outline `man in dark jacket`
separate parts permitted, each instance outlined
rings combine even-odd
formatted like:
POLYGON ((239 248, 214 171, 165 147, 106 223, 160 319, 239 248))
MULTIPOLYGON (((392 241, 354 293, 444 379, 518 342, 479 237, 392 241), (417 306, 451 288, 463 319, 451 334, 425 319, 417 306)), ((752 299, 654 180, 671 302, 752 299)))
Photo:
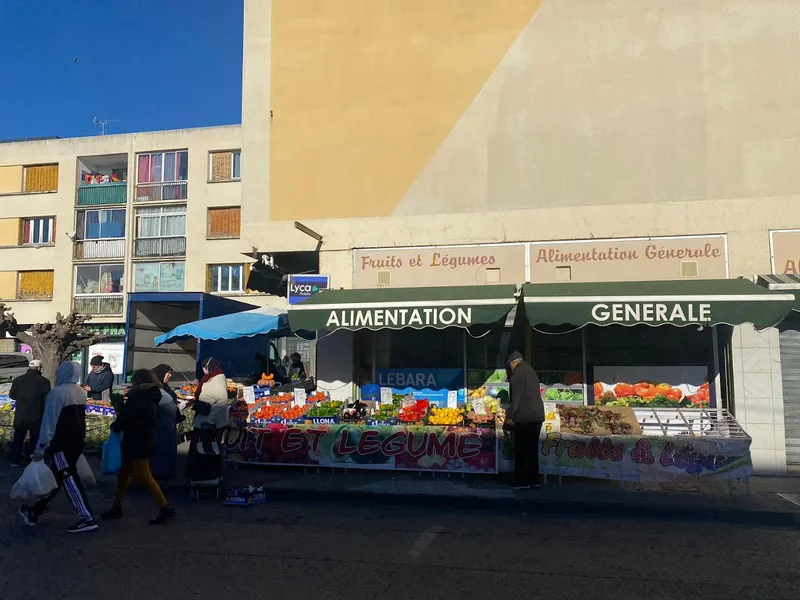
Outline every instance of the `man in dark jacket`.
POLYGON ((538 488, 539 470, 539 437, 544 420, 544 406, 541 396, 539 379, 533 368, 523 360, 522 355, 516 351, 511 353, 508 360, 511 405, 507 412, 505 427, 513 432, 515 464, 515 489, 523 489, 538 488))
POLYGON ((92 400, 98 401, 105 400, 110 401, 110 392, 114 382, 114 375, 108 363, 104 362, 104 357, 100 355, 96 355, 90 361, 91 371, 88 375, 83 389, 87 391, 88 397, 92 400))
POLYGON ((38 360, 32 360, 26 373, 13 380, 9 393, 9 398, 15 401, 14 434, 10 454, 11 466, 15 468, 20 465, 26 436, 30 434, 30 448, 35 449, 38 443, 39 434, 45 403, 45 399, 51 388, 50 383, 41 373, 42 362, 38 360))

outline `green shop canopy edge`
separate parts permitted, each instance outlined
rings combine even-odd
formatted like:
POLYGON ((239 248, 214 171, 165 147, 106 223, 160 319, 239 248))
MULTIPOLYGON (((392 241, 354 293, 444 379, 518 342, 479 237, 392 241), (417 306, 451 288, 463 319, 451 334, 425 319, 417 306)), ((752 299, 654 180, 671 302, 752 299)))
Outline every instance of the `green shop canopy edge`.
POLYGON ((614 325, 684 326, 753 323, 758 329, 774 326, 785 318, 795 303, 795 296, 789 293, 776 293, 745 279, 693 280, 603 283, 566 283, 524 284, 523 289, 524 305, 529 324, 570 325, 580 327, 590 324, 603 326, 614 325))
POLYGON ((515 295, 517 287, 513 285, 499 285, 477 286, 457 287, 403 288, 389 288, 346 290, 327 290, 288 308, 289 322, 292 331, 347 330, 413 329, 458 327, 466 329, 474 325, 492 324, 504 318, 517 303, 515 295))

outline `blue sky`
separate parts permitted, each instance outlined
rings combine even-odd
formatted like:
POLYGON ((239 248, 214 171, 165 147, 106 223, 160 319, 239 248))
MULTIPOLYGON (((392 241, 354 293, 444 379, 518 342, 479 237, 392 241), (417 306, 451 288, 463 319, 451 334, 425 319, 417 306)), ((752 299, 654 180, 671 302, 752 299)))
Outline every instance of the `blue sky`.
POLYGON ((241 123, 241 89, 243 0, 83 0, 75 3, 62 0, 0 0, 0 139, 43 136, 75 137, 98 134, 99 130, 92 122, 93 117, 121 120, 107 125, 107 134, 241 123))

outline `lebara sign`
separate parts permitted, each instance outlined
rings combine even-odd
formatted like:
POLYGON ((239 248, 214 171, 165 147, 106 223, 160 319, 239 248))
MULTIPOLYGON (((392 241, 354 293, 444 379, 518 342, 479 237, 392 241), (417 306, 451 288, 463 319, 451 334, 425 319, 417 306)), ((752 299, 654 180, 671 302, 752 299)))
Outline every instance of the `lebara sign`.
POLYGON ((320 292, 329 288, 330 282, 330 276, 314 274, 312 275, 289 275, 287 296, 289 304, 297 304, 320 292))

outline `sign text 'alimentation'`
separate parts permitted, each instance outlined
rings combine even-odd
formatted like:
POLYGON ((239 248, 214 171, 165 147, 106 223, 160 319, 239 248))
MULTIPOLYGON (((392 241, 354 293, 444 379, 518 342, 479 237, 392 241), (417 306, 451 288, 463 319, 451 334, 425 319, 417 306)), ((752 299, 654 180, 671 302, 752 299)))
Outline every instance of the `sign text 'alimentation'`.
POLYGON ((472 324, 472 308, 378 308, 376 309, 337 310, 330 312, 326 322, 326 327, 340 327, 344 328, 353 327, 419 327, 442 326, 467 326, 472 324))

